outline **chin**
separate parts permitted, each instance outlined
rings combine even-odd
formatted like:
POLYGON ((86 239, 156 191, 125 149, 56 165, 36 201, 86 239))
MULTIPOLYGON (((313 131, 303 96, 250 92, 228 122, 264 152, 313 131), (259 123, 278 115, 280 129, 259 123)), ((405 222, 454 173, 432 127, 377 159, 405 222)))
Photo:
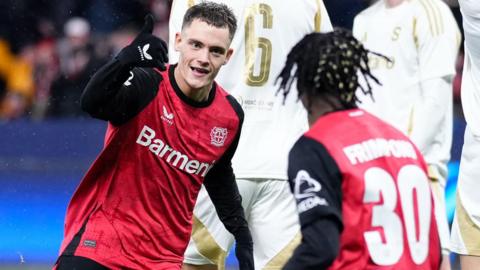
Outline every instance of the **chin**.
POLYGON ((209 83, 211 82, 197 81, 190 81, 189 84, 190 87, 195 90, 198 89, 202 89, 211 84, 209 83))

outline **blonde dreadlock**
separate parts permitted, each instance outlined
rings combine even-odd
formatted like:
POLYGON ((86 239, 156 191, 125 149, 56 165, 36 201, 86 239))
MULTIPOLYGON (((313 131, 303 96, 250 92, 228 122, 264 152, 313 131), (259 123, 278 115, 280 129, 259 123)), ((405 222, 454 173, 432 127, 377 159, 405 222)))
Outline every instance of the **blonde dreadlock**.
POLYGON ((293 47, 287 58, 286 64, 277 79, 280 80, 280 86, 278 90, 283 92, 284 100, 289 93, 292 84, 295 78, 297 79, 298 97, 304 94, 312 97, 327 93, 338 98, 344 109, 355 108, 358 101, 355 92, 359 87, 364 94, 372 95, 369 79, 373 79, 377 84, 381 84, 371 73, 368 63, 368 54, 371 53, 390 60, 384 56, 365 49, 359 41, 355 39, 350 31, 343 29, 336 29, 335 31, 324 33, 312 33, 307 35, 293 47), (366 87, 362 86, 358 81, 358 74, 360 73, 366 81, 366 87), (292 75, 292 70, 296 64, 296 69, 292 75))

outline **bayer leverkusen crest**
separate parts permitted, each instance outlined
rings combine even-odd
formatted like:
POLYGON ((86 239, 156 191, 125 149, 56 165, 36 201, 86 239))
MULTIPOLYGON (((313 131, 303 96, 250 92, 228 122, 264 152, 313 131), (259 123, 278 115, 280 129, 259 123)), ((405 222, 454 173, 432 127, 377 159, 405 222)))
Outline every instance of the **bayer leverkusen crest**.
POLYGON ((211 136, 211 144, 215 146, 219 147, 223 146, 227 137, 228 133, 228 132, 227 128, 213 127, 210 134, 211 136))

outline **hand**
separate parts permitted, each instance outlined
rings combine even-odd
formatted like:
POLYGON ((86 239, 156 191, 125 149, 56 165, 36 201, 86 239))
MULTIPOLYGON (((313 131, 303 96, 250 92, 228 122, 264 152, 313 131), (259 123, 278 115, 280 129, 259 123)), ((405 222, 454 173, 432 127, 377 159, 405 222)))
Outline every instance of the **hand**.
POLYGON ((167 44, 161 39, 153 35, 152 35, 154 20, 153 15, 149 14, 144 18, 145 22, 140 32, 131 44, 121 50, 117 57, 117 59, 127 66, 136 67, 158 67, 161 71, 165 70, 165 63, 168 62, 168 54, 167 44))
POLYGON ((236 256, 239 263, 239 269, 242 270, 254 270, 253 248, 253 244, 252 243, 248 244, 244 244, 240 243, 237 242, 236 248, 235 251, 236 256))
POLYGON ((438 270, 451 270, 450 258, 448 254, 444 254, 446 255, 442 255, 442 261, 440 267, 440 269, 438 270))

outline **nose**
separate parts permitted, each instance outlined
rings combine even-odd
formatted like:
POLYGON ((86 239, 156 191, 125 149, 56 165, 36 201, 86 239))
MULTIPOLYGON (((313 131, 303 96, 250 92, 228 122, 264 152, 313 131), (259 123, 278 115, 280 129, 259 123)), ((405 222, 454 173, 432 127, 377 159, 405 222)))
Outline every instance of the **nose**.
POLYGON ((208 65, 209 61, 209 50, 205 48, 205 49, 200 50, 198 57, 198 60, 202 66, 204 66, 208 65))

